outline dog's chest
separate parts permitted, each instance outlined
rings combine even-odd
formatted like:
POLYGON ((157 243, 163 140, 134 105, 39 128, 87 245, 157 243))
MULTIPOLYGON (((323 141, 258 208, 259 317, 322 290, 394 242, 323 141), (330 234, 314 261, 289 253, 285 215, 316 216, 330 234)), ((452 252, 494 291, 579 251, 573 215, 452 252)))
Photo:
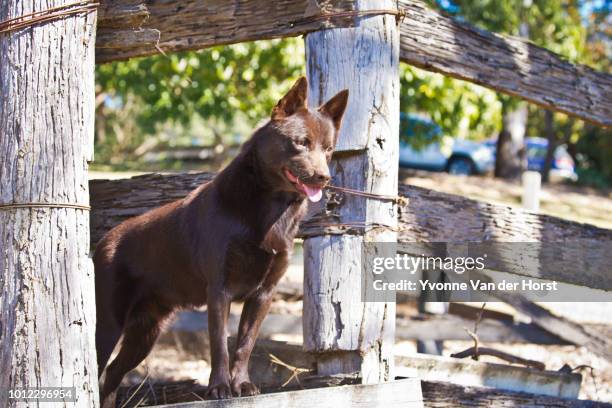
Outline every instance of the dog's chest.
POLYGON ((227 281, 232 283, 231 291, 235 298, 242 298, 263 285, 272 269, 278 269, 271 266, 281 258, 286 259, 293 250, 293 242, 303 215, 302 207, 298 206, 294 208, 289 208, 272 226, 265 234, 263 240, 235 239, 230 243, 226 265, 227 281))
POLYGON ((259 247, 272 254, 283 252, 291 252, 294 239, 298 231, 300 223, 306 211, 306 206, 304 202, 300 202, 292 205, 281 215, 266 233, 259 247))

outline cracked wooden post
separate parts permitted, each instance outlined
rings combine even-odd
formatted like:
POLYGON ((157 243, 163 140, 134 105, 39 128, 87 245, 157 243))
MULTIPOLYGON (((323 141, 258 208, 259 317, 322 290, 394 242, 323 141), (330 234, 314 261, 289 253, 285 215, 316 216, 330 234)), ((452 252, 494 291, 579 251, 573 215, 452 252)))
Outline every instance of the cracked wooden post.
MULTIPOLYGON (((7 390, 28 387, 71 387, 75 402, 54 402, 53 407, 96 407, 98 403, 98 385, 94 338, 95 328, 94 281, 93 266, 89 257, 89 213, 86 209, 68 208, 63 204, 89 204, 87 168, 93 152, 94 114, 94 58, 96 15, 95 9, 66 16, 0 35, 0 203, 24 204, 23 208, 0 208, 0 407, 39 406, 36 400, 18 403, 10 399, 7 390), (28 208, 29 203, 57 203, 57 207, 28 208)), ((68 4, 65 0, 3 0, 0 4, 0 21, 68 4)))
MULTIPOLYGON (((359 372, 364 383, 392 380, 393 351, 395 323, 395 303, 361 302, 361 245, 363 241, 396 242, 397 211, 394 203, 360 197, 328 193, 326 201, 318 211, 334 214, 338 223, 349 223, 361 226, 380 224, 391 227, 372 230, 367 226, 365 234, 324 235, 309 238, 304 241, 305 258, 304 299, 304 346, 307 351, 319 353, 318 368, 319 375, 359 372)), ((356 27, 323 30, 306 35, 307 74, 309 81, 309 102, 311 106, 318 106, 339 91, 347 87, 351 92, 332 166, 333 184, 378 194, 397 195, 399 114, 399 32, 394 14, 356 17, 356 27)), ((389 0, 364 0, 355 2, 356 10, 396 10, 396 2, 389 0)))

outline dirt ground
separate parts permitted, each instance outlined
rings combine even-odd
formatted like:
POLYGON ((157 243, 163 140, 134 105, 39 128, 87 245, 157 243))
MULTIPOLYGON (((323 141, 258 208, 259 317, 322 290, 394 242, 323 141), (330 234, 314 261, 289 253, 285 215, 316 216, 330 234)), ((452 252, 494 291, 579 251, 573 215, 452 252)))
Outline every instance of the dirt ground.
MULTIPOLYGON (((612 364, 583 347, 571 346, 547 346, 524 344, 487 343, 482 345, 490 347, 524 358, 544 362, 547 370, 556 371, 566 364, 573 368, 584 367, 576 371, 582 374, 583 378, 579 398, 612 403, 612 364)), ((207 354, 189 351, 179 343, 173 344, 172 336, 166 334, 164 342, 157 345, 149 357, 135 370, 126 377, 124 384, 136 389, 142 384, 149 384, 157 382, 193 380, 200 384, 207 384, 210 371, 207 354)), ((273 304, 271 313, 300 315, 302 310, 302 301, 289 301, 279 300, 273 304)), ((472 346, 472 342, 464 341, 445 341, 443 355, 448 356, 472 346)), ((395 346, 397 354, 416 353, 416 343, 412 341, 398 341, 395 346)), ((274 340, 291 342, 300 344, 302 340, 301 335, 284 335, 280 333, 270 338, 274 340)), ((398 313, 414 313, 416 309, 413 303, 398 306, 398 313)), ((493 303, 486 305, 488 309, 509 311, 508 307, 493 303)), ((494 357, 484 356, 479 361, 487 362, 504 363, 494 357)))
MULTIPOLYGON (((413 185, 452 194, 459 195, 485 202, 521 207, 522 188, 519 181, 506 181, 487 176, 456 176, 445 173, 430 172, 404 169, 400 169, 399 183, 413 185)), ((587 223, 603 228, 612 229, 612 191, 601 190, 559 183, 544 185, 542 189, 540 208, 541 213, 583 223, 587 223)))
MULTIPOLYGON (((533 359, 544 362, 549 370, 557 370, 567 363, 570 367, 589 366, 579 370, 583 377, 579 398, 607 402, 612 402, 612 366, 603 359, 594 355, 583 347, 567 346, 541 346, 520 344, 505 344, 495 343, 486 345, 525 358, 533 359)), ((124 381, 124 385, 130 385, 135 388, 142 383, 190 380, 194 380, 200 384, 207 384, 210 371, 210 365, 206 360, 181 351, 176 347, 165 344, 158 344, 151 355, 135 370, 130 373, 124 381)), ((445 345, 443 354, 447 357, 451 354, 468 348, 473 343, 462 341, 447 341, 445 345)), ((412 342, 400 342, 395 347, 404 353, 408 351, 416 352, 416 345, 412 342)), ((481 361, 501 363, 496 358, 484 356, 481 361)), ((279 335, 278 340, 288 340, 279 335)))

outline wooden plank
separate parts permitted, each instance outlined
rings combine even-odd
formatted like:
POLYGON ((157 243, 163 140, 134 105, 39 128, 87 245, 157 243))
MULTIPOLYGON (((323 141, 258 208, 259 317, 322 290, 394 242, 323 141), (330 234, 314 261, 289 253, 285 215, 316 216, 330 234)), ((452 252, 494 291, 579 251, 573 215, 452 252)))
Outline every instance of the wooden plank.
POLYGON ((572 64, 555 54, 523 39, 501 35, 476 28, 466 23, 450 18, 430 9, 422 2, 410 0, 400 0, 400 4, 407 14, 401 25, 401 60, 421 68, 482 85, 521 98, 546 108, 566 113, 605 126, 612 126, 612 75, 594 70, 586 66, 572 64))
MULTIPOLYGON (((401 61, 415 66, 479 84, 518 97, 547 108, 560 111, 600 125, 612 126, 612 75, 594 70, 584 65, 571 64, 552 52, 520 39, 488 32, 450 18, 430 9, 422 2, 415 0, 400 0, 400 7, 406 14, 401 20, 401 61)), ((352 17, 321 18, 321 14, 349 11, 356 7, 353 0, 330 0, 323 2, 308 0, 286 0, 263 4, 262 0, 201 2, 194 0, 183 0, 179 3, 159 2, 147 2, 135 0, 102 0, 98 33, 96 61, 100 63, 159 53, 159 49, 169 52, 200 49, 216 45, 300 35, 330 27, 351 27, 356 23, 352 17), (121 36, 113 32, 121 29, 121 36), (151 41, 157 35, 157 41, 151 41)))
MULTIPOLYGON (((518 284, 517 289, 521 290, 524 281, 543 280, 572 284, 600 290, 591 292, 579 288, 559 285, 546 299, 535 291, 522 291, 534 301, 612 301, 612 282, 609 278, 610 265, 612 264, 612 242, 588 238, 578 239, 567 235, 563 240, 551 241, 540 238, 531 242, 517 242, 497 240, 485 242, 470 242, 466 240, 457 241, 453 240, 446 243, 436 242, 419 242, 402 238, 396 252, 413 257, 428 256, 434 257, 445 256, 443 249, 457 247, 460 252, 453 255, 459 257, 464 256, 481 257, 484 261, 484 271, 489 271, 488 275, 492 280, 518 284), (509 275, 498 274, 502 272, 509 275)), ((471 297, 464 293, 462 297, 449 298, 452 301, 480 301, 479 297, 471 297)), ((450 278, 454 278, 456 274, 452 272, 450 278)))
POLYGON ((468 359, 461 359, 413 353, 404 355, 395 355, 395 361, 397 368, 397 375, 402 375, 402 371, 419 378, 424 381, 438 381, 467 386, 486 387, 502 390, 535 394, 564 398, 578 398, 582 377, 579 373, 563 373, 556 371, 542 371, 514 365, 479 362, 468 359), (404 367, 403 371, 399 367, 404 367))
MULTIPOLYGON (((461 340, 468 341, 472 340, 464 328, 472 328, 475 320, 449 315, 435 315, 424 314, 408 318, 396 318, 396 341, 410 341, 461 340)), ((484 318, 480 321, 478 331, 479 339, 485 343, 510 343, 552 345, 568 345, 573 343, 562 339, 534 324, 484 318)), ((302 317, 298 316, 282 314, 268 314, 261 327, 259 338, 269 338, 275 335, 302 335, 302 317)), ((169 329, 176 333, 198 333, 205 335, 208 329, 207 316, 206 312, 190 311, 182 311, 169 329)), ((603 336, 612 337, 612 326, 601 324, 582 324, 586 331, 599 333, 603 336)), ((235 335, 237 331, 237 326, 240 316, 236 314, 230 314, 229 321, 230 335, 235 335)))
MULTIPOLYGON (((397 319, 396 334, 396 339, 407 340, 461 340, 468 341, 472 340, 464 328, 472 329, 475 321, 450 315, 422 315, 409 319, 397 319)), ((480 321, 478 328, 478 335, 480 340, 485 343, 512 343, 552 345, 562 345, 573 344, 561 339, 536 325, 527 323, 503 321, 485 318, 480 321)), ((600 330, 605 333, 612 334, 612 329, 604 325, 585 325, 595 330, 600 330)))
POLYGON ((460 196, 408 185, 399 185, 399 194, 409 200, 403 207, 400 215, 403 228, 400 234, 400 240, 404 242, 417 242, 421 240, 428 242, 483 242, 488 241, 511 242, 563 242, 569 239, 589 239, 612 242, 612 230, 600 228, 591 225, 574 222, 551 216, 530 212, 517 207, 482 202, 460 196))
POLYGON ((502 407, 528 407, 551 408, 611 408, 612 404, 594 401, 561 398, 514 392, 481 387, 471 387, 441 382, 429 381, 422 381, 423 396, 425 405, 429 408, 451 408, 462 407, 479 408, 502 407))
MULTIPOLYGON (((73 387, 74 402, 55 402, 54 407, 94 407, 98 405, 98 387, 94 339, 95 317, 93 265, 89 257, 89 211, 63 204, 88 205, 87 162, 92 159, 94 130, 94 57, 96 10, 91 10, 0 35, 0 204, 21 204, 20 208, 0 208, 0 407, 39 405, 38 401, 17 402, 10 399, 7 390, 46 387, 73 387), (33 208, 32 203, 43 203, 41 207, 33 208), (59 206, 44 206, 52 202, 59 206)), ((0 21, 71 3, 64 0, 2 0, 0 4, 0 21)))
POLYGON ((403 243, 397 250, 419 256, 431 247, 431 255, 437 256, 438 247, 429 243, 460 243, 481 242, 480 248, 485 250, 487 244, 490 249, 485 265, 494 265, 496 270, 522 276, 563 282, 612 292, 612 282, 609 278, 609 266, 612 255, 612 231, 527 211, 522 209, 508 206, 484 203, 458 196, 415 187, 402 185, 399 190, 401 195, 409 199, 401 212, 401 230, 398 242, 403 243))
MULTIPOLYGON (((612 362, 612 338, 603 333, 594 330, 590 330, 584 326, 565 318, 555 315, 543 307, 529 300, 520 294, 503 291, 496 291, 492 296, 513 306, 518 312, 530 317, 533 323, 547 331, 572 344, 585 347, 596 354, 612 362)), ((471 274, 470 279, 486 279, 485 275, 479 272, 475 272, 471 274)), ((467 282, 467 277, 460 275, 456 275, 456 279, 460 281, 467 282)))
POLYGON ((314 18, 324 12, 347 11, 353 8, 353 0, 328 0, 322 3, 310 0, 283 0, 272 2, 263 2, 259 0, 210 1, 182 0, 180 2, 123 0, 102 0, 101 4, 96 47, 96 63, 122 60, 133 57, 158 54, 160 49, 167 53, 180 51, 200 49, 218 45, 299 35, 329 27, 352 25, 352 18, 341 17, 331 20, 314 18), (126 32, 130 30, 137 33, 143 30, 154 30, 157 34, 157 41, 153 43, 138 41, 138 35, 131 35, 123 42, 117 42, 112 32, 118 29, 126 32))
POLYGON ((495 296, 514 307, 517 311, 530 317, 533 323, 569 342, 573 344, 585 347, 600 356, 605 358, 612 363, 612 338, 604 332, 601 332, 591 327, 584 326, 565 318, 555 315, 541 306, 529 301, 518 295, 517 294, 497 294, 495 296))
POLYGON ((333 387, 319 388, 297 391, 287 391, 248 397, 234 398, 225 400, 189 402, 158 406, 162 408, 211 408, 282 407, 295 407, 310 406, 315 403, 317 407, 326 408, 378 407, 383 408, 423 408, 423 403, 420 386, 420 381, 416 379, 403 379, 395 381, 377 384, 368 384, 348 385, 333 387))
POLYGON ((265 388, 273 388, 284 384, 287 388, 296 387, 300 387, 301 380, 308 376, 317 375, 317 356, 313 353, 306 352, 301 345, 285 342, 262 339, 257 341, 249 365, 249 373, 265 388), (284 363, 288 363, 289 366, 277 364, 272 362, 272 355, 284 363), (294 375, 295 373, 291 367, 297 367, 300 371, 299 376, 294 375))
MULTIPOLYGON (((344 88, 349 90, 348 104, 341 127, 331 170, 332 180, 335 185, 393 196, 397 194, 399 135, 399 32, 394 15, 359 18, 355 27, 311 32, 305 39, 307 74, 309 81, 309 101, 311 106, 319 106, 344 88)), ((304 285, 303 316, 304 346, 306 350, 319 353, 318 372, 321 376, 357 371, 366 384, 392 380, 393 353, 395 320, 395 302, 362 302, 360 297, 361 277, 360 253, 363 241, 396 242, 397 236, 394 230, 397 224, 394 203, 361 198, 356 200, 350 199, 343 208, 345 217, 350 223, 365 224, 373 223, 387 225, 388 229, 370 230, 361 235, 323 235, 309 238, 304 241, 304 285)), ((394 10, 397 2, 390 0, 364 0, 355 2, 355 11, 394 10)), ((319 204, 332 212, 333 200, 327 195, 319 204)))
MULTIPOLYGON (((482 387, 469 387, 442 382, 430 381, 422 381, 424 405, 428 407, 446 408, 467 407, 483 408, 496 407, 586 408, 611 408, 612 404, 593 401, 561 398, 505 391, 482 387)), ((165 399, 180 400, 178 396, 172 394, 180 394, 183 398, 199 402, 191 402, 187 406, 194 408, 211 406, 211 402, 205 401, 198 401, 205 388, 197 384, 185 382, 173 382, 175 383, 154 384, 150 387, 143 387, 136 394, 132 400, 140 401, 143 397, 145 402, 165 399)), ((246 405, 231 405, 243 402, 243 398, 228 401, 218 402, 213 407, 237 406, 242 407, 246 405)), ((341 379, 334 377, 318 377, 323 384, 336 382, 341 379)), ((323 406, 327 406, 324 401, 314 400, 309 403, 319 406, 323 402, 323 406)), ((165 408, 184 407, 185 402, 180 405, 166 405, 165 408)), ((310 387, 311 381, 304 381, 306 387, 310 387)), ((133 389, 120 391, 134 393, 133 389)), ((256 403, 246 406, 251 407, 260 405, 256 403)), ((368 405, 356 405, 365 408, 368 405)), ((278 391, 278 385, 274 391, 278 391)), ((317 378, 312 378, 313 382, 317 378)))
POLYGON ((107 231, 127 219, 169 202, 185 197, 189 192, 201 184, 210 180, 215 176, 210 173, 187 173, 180 175, 163 175, 154 173, 120 180, 93 180, 89 181, 90 191, 90 199, 92 208, 90 221, 91 225, 91 243, 93 248, 107 231))
MULTIPOLYGON (((399 185, 400 196, 408 198, 408 202, 399 209, 399 242, 473 242, 486 241, 509 242, 565 242, 569 240, 587 242, 592 241, 595 248, 612 242, 612 231, 531 212, 508 206, 484 203, 458 196, 412 186, 399 185)), ((126 219, 168 202, 181 198, 201 183, 212 179, 213 175, 206 173, 171 175, 150 174, 122 180, 90 180, 92 213, 91 218, 91 241, 94 246, 105 232, 126 219)), ((300 229, 300 237, 306 237, 327 234, 357 234, 363 232, 362 228, 332 226, 340 223, 353 221, 349 210, 359 203, 359 199, 334 192, 336 204, 329 213, 325 208, 313 208, 310 219, 303 223, 300 229), (333 224, 323 228, 322 223, 333 224)), ((612 283, 605 267, 598 276, 570 273, 572 264, 558 271, 552 270, 549 279, 558 279, 568 283, 609 290, 612 283)))

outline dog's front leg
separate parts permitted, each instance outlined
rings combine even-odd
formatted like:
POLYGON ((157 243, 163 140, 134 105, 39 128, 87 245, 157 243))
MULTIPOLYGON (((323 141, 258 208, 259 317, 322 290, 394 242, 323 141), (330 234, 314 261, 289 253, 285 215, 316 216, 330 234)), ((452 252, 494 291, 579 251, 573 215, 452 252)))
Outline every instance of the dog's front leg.
POLYGON ((261 288, 253 294, 245 301, 240 321, 235 353, 231 372, 232 376, 232 390, 235 396, 241 396, 254 395, 259 393, 259 389, 251 382, 248 371, 248 363, 259 332, 260 327, 269 310, 273 295, 276 285, 285 272, 287 268, 289 256, 288 252, 282 252, 275 255, 265 280, 261 288))
POLYGON ((207 397, 215 399, 225 399, 231 397, 229 363, 229 356, 227 342, 228 333, 227 330, 227 322, 231 300, 222 288, 216 291, 208 290, 208 317, 210 344, 211 360, 211 371, 207 393, 207 397))
POLYGON ((248 369, 248 362, 258 334, 260 326, 268 311, 272 300, 272 290, 260 290, 245 301, 240 321, 239 330, 231 373, 232 377, 232 390, 234 395, 241 396, 255 395, 259 393, 258 389, 250 380, 248 369))

